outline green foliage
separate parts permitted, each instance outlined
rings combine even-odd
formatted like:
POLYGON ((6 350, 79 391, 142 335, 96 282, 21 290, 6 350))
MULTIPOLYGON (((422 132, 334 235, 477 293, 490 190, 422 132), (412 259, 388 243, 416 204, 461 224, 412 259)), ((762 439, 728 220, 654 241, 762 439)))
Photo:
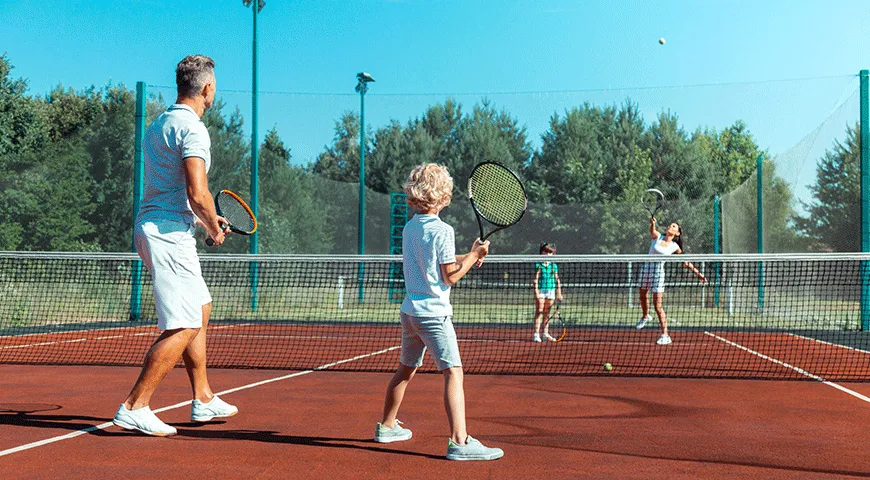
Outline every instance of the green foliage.
POLYGON ((324 214, 315 197, 316 188, 315 183, 316 179, 302 168, 290 166, 291 157, 290 152, 280 139, 276 130, 272 129, 267 134, 259 151, 262 200, 258 220, 264 227, 260 234, 260 250, 266 253, 329 253, 333 249, 331 229, 328 216, 324 214))
POLYGON ((133 209, 134 139, 135 94, 120 85, 107 88, 99 98, 100 102, 98 113, 92 120, 84 137, 87 143, 87 150, 91 160, 88 165, 88 171, 94 183, 91 199, 93 205, 99 205, 89 217, 89 221, 97 227, 95 240, 104 251, 126 251, 131 249, 132 237, 133 209))
POLYGON ((861 219, 860 196, 860 170, 861 172, 859 125, 847 128, 845 142, 836 141, 832 149, 825 152, 817 165, 816 184, 810 187, 815 199, 805 206, 809 214, 796 220, 799 230, 812 242, 814 249, 847 252, 861 251, 861 223, 855 219, 861 219))
POLYGON ((27 151, 36 151, 48 142, 48 133, 45 120, 37 101, 25 96, 28 84, 22 79, 12 79, 11 74, 13 67, 4 53, 0 58, 0 156, 27 151))
MULTIPOLYGON (((730 233, 743 240, 735 251, 755 251, 755 161, 760 156, 768 157, 741 120, 724 129, 685 130, 673 112, 662 112, 650 123, 645 122, 637 105, 628 100, 615 106, 578 105, 554 114, 537 150, 532 148, 525 129, 518 120, 485 99, 467 109, 451 99, 429 106, 419 117, 374 128, 366 124, 366 252, 387 252, 389 215, 388 193, 400 191, 411 168, 430 161, 448 166, 454 180, 454 202, 441 216, 455 228, 460 251, 480 234, 466 197, 466 178, 477 162, 495 160, 515 170, 525 182, 531 203, 522 223, 493 237, 493 253, 535 253, 541 240, 559 244, 560 253, 637 253, 646 251, 647 218, 637 201, 645 188, 656 187, 665 193, 668 205, 659 215, 660 223, 679 221, 683 228, 688 252, 713 252, 713 197, 718 194, 729 207, 722 218, 730 233)), ((10 60, 0 55, 0 235, 0 249, 128 251, 131 243, 135 93, 122 85, 77 91, 59 86, 43 97, 29 97, 25 80, 13 78, 10 60)), ((346 111, 336 122, 334 138, 313 163, 305 167, 292 166, 290 150, 274 129, 268 132, 259 150, 260 251, 264 253, 355 253, 357 249, 360 142, 358 114, 346 111)), ((856 129, 849 128, 844 143, 838 143, 819 161, 813 203, 806 205, 807 217, 796 216, 790 189, 766 160, 763 179, 765 240, 769 252, 807 249, 860 250, 859 151, 856 129)), ((211 192, 229 188, 250 199, 250 141, 244 132, 243 115, 219 100, 203 117, 212 140, 211 192)), ((249 237, 232 236, 219 252, 248 253, 249 237)), ((146 107, 148 123, 166 108, 164 98, 151 96, 146 107)))

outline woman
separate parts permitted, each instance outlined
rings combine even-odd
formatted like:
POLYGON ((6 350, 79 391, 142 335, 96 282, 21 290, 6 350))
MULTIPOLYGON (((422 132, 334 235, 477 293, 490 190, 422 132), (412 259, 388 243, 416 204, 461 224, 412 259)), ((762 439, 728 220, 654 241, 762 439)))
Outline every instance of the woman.
MULTIPOLYGON (((640 302, 643 316, 637 324, 636 329, 643 329, 651 318, 648 313, 649 307, 648 291, 652 291, 654 305, 663 333, 656 343, 660 345, 670 345, 672 341, 668 333, 667 319, 662 306, 662 299, 664 290, 665 262, 648 262, 643 265, 640 274, 640 302)), ((652 241, 648 253, 652 255, 661 255, 682 254, 683 250, 680 225, 675 222, 671 223, 663 235, 657 231, 655 218, 651 217, 649 230, 652 241)), ((706 278, 696 267, 689 262, 683 262, 683 266, 692 271, 702 283, 706 283, 706 278)))

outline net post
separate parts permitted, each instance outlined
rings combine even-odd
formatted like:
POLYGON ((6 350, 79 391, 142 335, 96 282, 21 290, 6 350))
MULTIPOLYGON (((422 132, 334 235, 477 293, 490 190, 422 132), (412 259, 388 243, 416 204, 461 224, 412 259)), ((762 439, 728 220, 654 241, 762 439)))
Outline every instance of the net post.
MULTIPOLYGON (((861 252, 870 252, 870 168, 867 167, 870 163, 870 70, 865 69, 860 71, 860 152, 861 178, 860 182, 861 222, 861 252)), ((870 330, 870 262, 863 260, 861 264, 861 331, 870 330)))
MULTIPOLYGON (((758 155, 756 167, 757 187, 757 253, 761 254, 764 253, 763 240, 763 155, 758 155)), ((764 307, 764 263, 760 261, 758 264, 758 311, 762 314, 764 307)))
MULTIPOLYGON (((721 218, 720 213, 721 204, 719 194, 714 195, 713 212, 713 254, 721 254, 720 225, 721 218)), ((719 301, 720 295, 718 278, 719 280, 719 264, 714 262, 712 266, 712 278, 714 289, 714 306, 719 308, 719 301)))
MULTIPOLYGON (((134 159, 133 224, 135 229, 136 218, 140 207, 141 198, 144 190, 144 139, 146 115, 146 82, 139 81, 136 85, 135 135, 134 159)), ((141 321, 141 301, 142 263, 140 259, 135 259, 132 264, 131 275, 131 290, 129 316, 130 321, 141 321)), ((136 252, 135 242, 131 237, 131 251, 136 252)))

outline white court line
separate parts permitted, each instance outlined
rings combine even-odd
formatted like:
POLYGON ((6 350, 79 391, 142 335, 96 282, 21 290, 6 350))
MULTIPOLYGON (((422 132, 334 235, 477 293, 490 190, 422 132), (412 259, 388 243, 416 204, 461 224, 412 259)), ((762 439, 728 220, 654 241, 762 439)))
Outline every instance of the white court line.
MULTIPOLYGON (((346 363, 382 354, 401 348, 401 346, 394 346, 382 350, 356 356, 322 365, 315 368, 257 382, 215 393, 217 395, 224 395, 304 375, 323 370, 346 363)), ((113 425, 111 421, 102 424, 90 427, 63 435, 34 442, 5 450, 0 451, 0 457, 57 442, 73 438, 99 430, 105 429, 113 425)), ((190 400, 183 402, 153 410, 154 413, 159 413, 192 404, 190 400)))
POLYGON ((15 345, 0 347, 0 350, 13 349, 31 347, 55 345, 72 343, 76 343, 93 340, 103 340, 126 337, 128 335, 116 335, 114 336, 110 336, 90 338, 82 338, 67 340, 61 340, 50 342, 45 342, 29 344, 15 345))
POLYGON ((826 341, 804 336, 798 334, 790 333, 787 334, 789 335, 806 340, 812 341, 823 344, 838 347, 849 350, 867 354, 870 354, 870 351, 865 350, 849 346, 843 345, 838 344, 826 341))
MULTIPOLYGON (((122 338, 130 336, 157 336, 158 332, 150 331, 137 333, 108 336, 89 338, 79 338, 67 340, 61 340, 18 345, 2 346, 0 350, 15 349, 23 348, 55 345, 73 343, 92 340, 105 340, 118 338, 122 338)), ((86 330, 76 330, 78 331, 60 332, 50 332, 35 334, 29 334, 9 337, 14 338, 35 335, 52 335, 68 333, 79 333, 86 330)), ((209 329, 221 329, 232 328, 245 325, 218 325, 220 326, 209 327, 209 329)), ((135 327, 113 327, 105 330, 111 330, 127 328, 137 328, 135 327)))
POLYGON ((790 369, 794 370, 800 374, 846 393, 866 402, 870 403, 870 397, 866 396, 833 382, 828 381, 821 377, 794 366, 787 363, 760 353, 724 338, 710 332, 703 332, 706 334, 723 342, 757 356, 761 358, 790 369))

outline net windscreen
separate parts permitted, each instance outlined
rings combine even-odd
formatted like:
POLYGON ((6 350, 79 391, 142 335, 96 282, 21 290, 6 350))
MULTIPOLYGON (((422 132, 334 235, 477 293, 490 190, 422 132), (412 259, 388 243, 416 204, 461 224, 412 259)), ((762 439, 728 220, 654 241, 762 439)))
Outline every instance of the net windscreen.
POLYGON ((487 220, 495 225, 504 226, 510 225, 516 222, 522 217, 526 207, 526 199, 524 189, 517 177, 504 167, 496 164, 486 163, 478 166, 473 171, 468 183, 469 195, 479 213, 487 220))
POLYGON ((216 201, 220 214, 226 218, 233 227, 241 231, 250 233, 253 232, 256 226, 255 221, 250 212, 234 196, 222 191, 217 196, 216 201))
MULTIPOLYGON (((652 319, 642 331, 634 328, 641 316, 638 275, 649 256, 550 256, 556 262, 564 300, 560 310, 567 332, 562 342, 533 343, 535 256, 489 257, 481 269, 472 271, 451 290, 455 324, 463 366, 468 373, 558 375, 608 375, 865 381, 870 373, 870 341, 861 326, 862 264, 870 260, 870 254, 823 254, 819 255, 707 256, 674 256, 663 259, 665 274, 664 308, 670 323, 671 346, 655 344, 661 332, 652 307, 652 319), (702 284, 681 263, 688 258, 710 281, 702 284), (612 371, 603 370, 605 362, 614 366, 612 371)), ((346 257, 250 256, 202 255, 202 271, 215 302, 208 330, 209 365, 213 367, 281 369, 320 369, 389 372, 397 368, 401 344, 398 307, 404 293, 400 257, 382 256, 346 257), (257 271, 256 284, 251 286, 252 268, 257 271)), ((0 264, 0 364, 139 365, 157 335, 150 276, 133 254, 53 254, 1 253, 0 264)), ((422 371, 436 371, 427 356, 422 371)))

